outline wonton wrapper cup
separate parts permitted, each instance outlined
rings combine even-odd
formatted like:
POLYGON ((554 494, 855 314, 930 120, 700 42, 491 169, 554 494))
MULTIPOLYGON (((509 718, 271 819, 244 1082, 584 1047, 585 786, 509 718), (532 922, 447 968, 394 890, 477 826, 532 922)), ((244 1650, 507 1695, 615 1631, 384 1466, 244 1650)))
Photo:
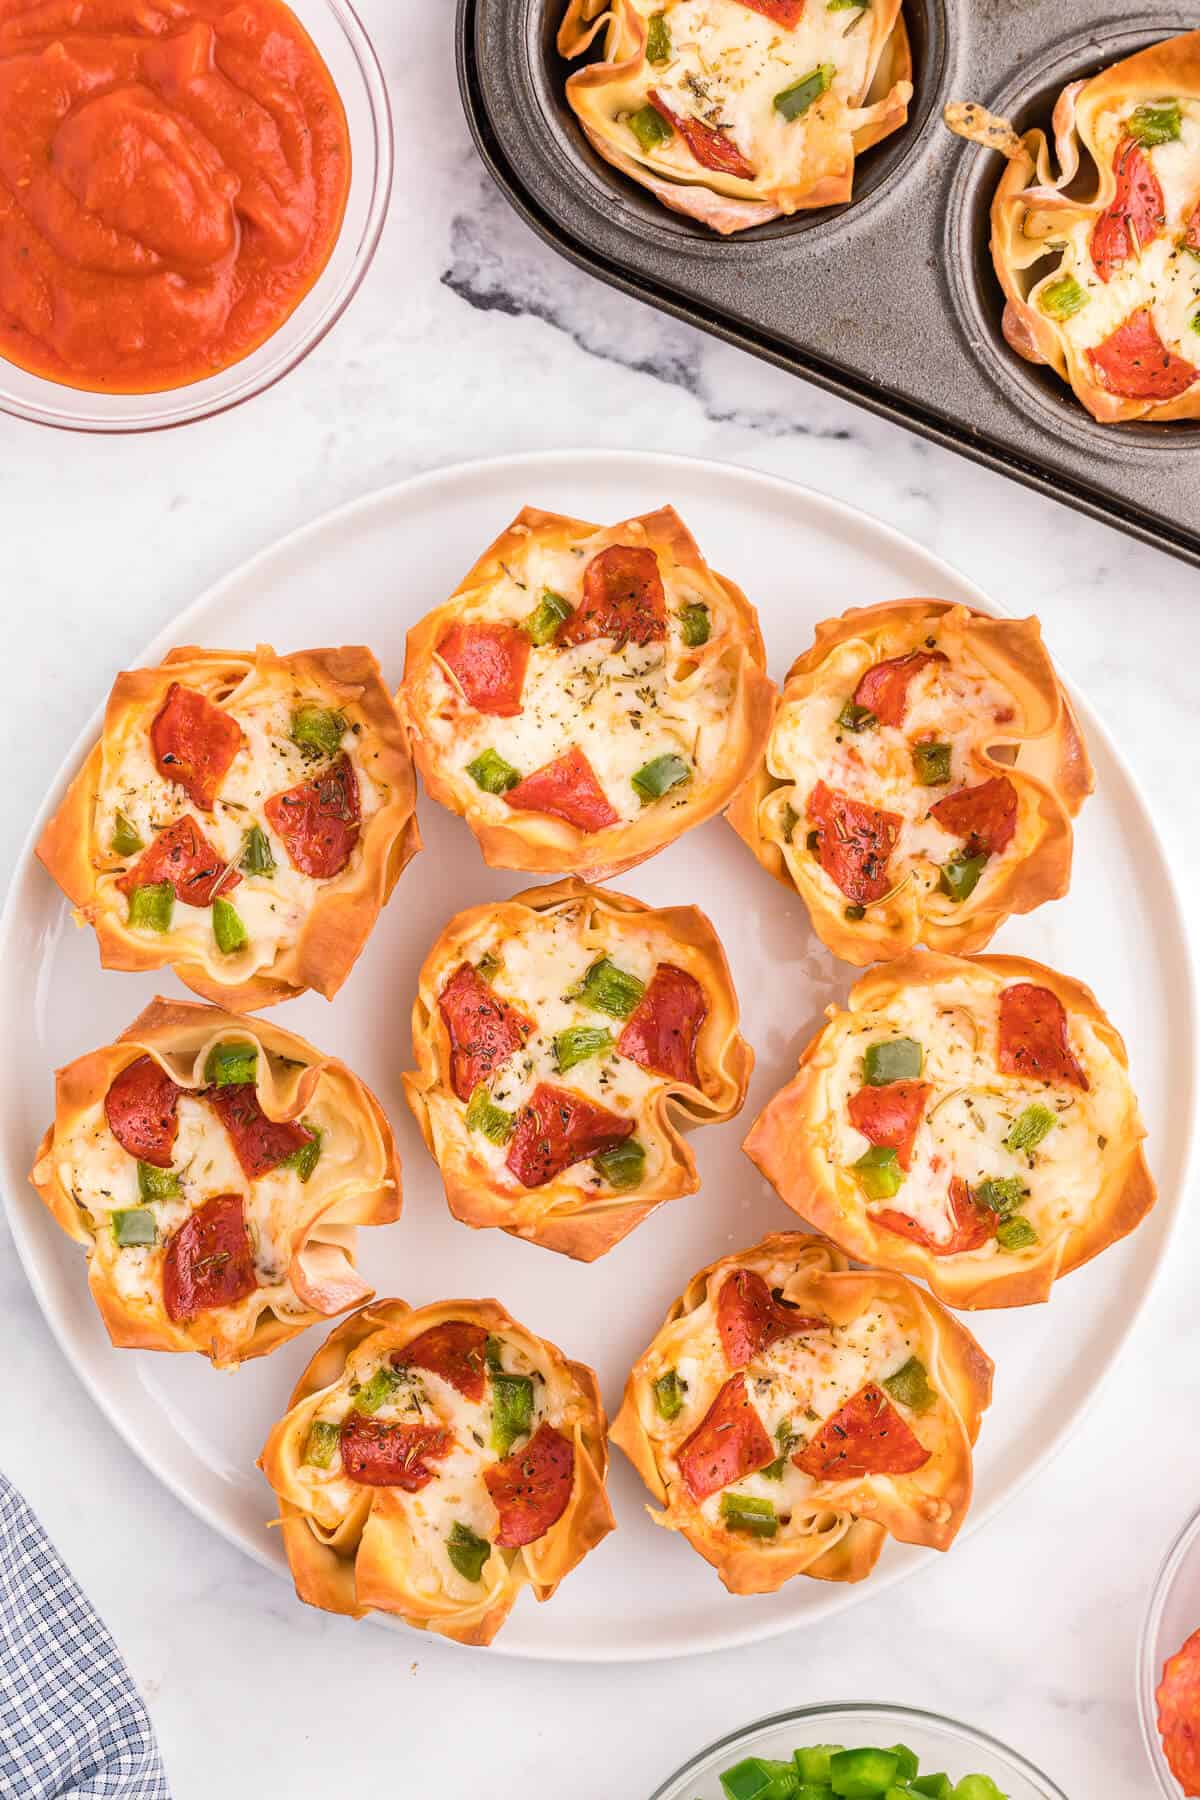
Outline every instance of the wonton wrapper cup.
MULTIPOLYGON (((312 989, 331 999, 347 977, 406 864, 421 847, 415 812, 416 784, 406 735, 371 651, 355 646, 279 655, 262 644, 252 653, 215 651, 193 646, 174 648, 157 667, 119 673, 106 705, 103 730, 37 845, 36 854, 74 905, 76 922, 94 926, 103 968, 147 971, 171 965, 182 982, 205 999, 238 1011, 257 1010, 312 989), (118 745, 132 731, 147 728, 176 680, 216 703, 232 697, 244 680, 256 688, 278 682, 286 693, 318 698, 363 726, 354 754, 377 786, 388 791, 381 807, 364 822, 348 869, 323 884, 295 943, 281 947, 270 964, 256 968, 252 949, 229 956, 214 947, 199 961, 190 947, 173 949, 174 930, 153 939, 126 929, 127 899, 114 887, 128 860, 93 843, 96 798, 104 783, 106 745, 118 745)), ((182 810, 194 813, 203 830, 205 813, 187 801, 182 810)))
POLYGON ((1021 805, 1016 835, 998 860, 1006 864, 999 879, 985 878, 965 901, 956 902, 935 890, 923 895, 914 882, 904 881, 890 896, 870 905, 861 921, 845 919, 846 900, 805 846, 806 794, 792 802, 799 817, 788 856, 763 804, 793 782, 770 772, 771 737, 752 779, 739 791, 726 816, 772 877, 802 896, 819 939, 840 959, 858 966, 905 955, 918 942, 943 952, 960 954, 983 948, 1010 914, 1028 912, 1068 891, 1073 849, 1072 819, 1095 784, 1092 769, 1074 713, 1043 643, 1038 620, 996 618, 938 599, 912 599, 850 610, 817 626, 813 646, 792 664, 779 699, 779 708, 845 684, 829 660, 838 648, 860 638, 872 650, 872 664, 920 647, 931 625, 952 661, 958 644, 1014 697, 1024 723, 980 725, 972 773, 981 781, 1002 775, 1016 787, 1021 805))
POLYGON ((450 1300, 413 1310, 401 1299, 370 1303, 337 1327, 309 1363, 292 1394, 287 1413, 272 1430, 258 1462, 280 1502, 283 1540, 298 1597, 310 1605, 359 1618, 374 1609, 397 1615, 410 1625, 477 1647, 489 1644, 505 1621, 523 1586, 530 1585, 539 1603, 551 1599, 559 1582, 616 1526, 604 1487, 607 1469, 606 1419, 594 1372, 524 1328, 495 1300, 450 1300), (437 1597, 418 1590, 408 1577, 403 1512, 388 1489, 361 1486, 355 1506, 344 1517, 314 1518, 310 1495, 298 1476, 311 1422, 329 1388, 338 1382, 352 1353, 375 1338, 382 1353, 398 1350, 437 1324, 459 1319, 518 1340, 562 1400, 575 1449, 573 1490, 564 1513, 536 1542, 508 1553, 492 1549, 479 1602, 467 1606, 444 1593, 437 1597))
POLYGON ((723 946, 708 918, 693 906, 654 909, 633 898, 571 878, 542 888, 525 889, 507 901, 469 908, 451 918, 423 965, 411 1022, 418 1069, 403 1076, 406 1095, 430 1153, 439 1164, 451 1214, 474 1228, 493 1227, 588 1263, 603 1255, 666 1201, 695 1192, 700 1185, 694 1159, 676 1120, 692 1125, 724 1122, 741 1110, 753 1064, 753 1051, 739 1032, 739 1008, 723 946), (661 928, 682 956, 680 964, 702 982, 709 1005, 696 1045, 700 1089, 679 1085, 664 1076, 649 1098, 645 1124, 635 1135, 661 1143, 666 1153, 660 1172, 635 1190, 583 1201, 563 1175, 535 1190, 501 1188, 473 1150, 463 1121, 464 1105, 455 1095, 449 1079, 450 1039, 438 1005, 438 995, 482 926, 493 920, 508 921, 515 932, 531 914, 541 914, 585 900, 594 916, 645 921, 661 928))
MULTIPOLYGON (((372 1092, 340 1060, 323 1055, 305 1040, 266 1021, 240 1017, 206 1004, 155 998, 115 1042, 79 1058, 57 1072, 55 1122, 42 1139, 30 1180, 61 1229, 89 1251, 88 1287, 115 1347, 205 1354, 219 1367, 232 1366, 269 1353, 316 1322, 362 1303, 374 1291, 355 1269, 356 1226, 392 1224, 402 1208, 401 1165, 388 1120, 372 1092), (114 1277, 95 1253, 96 1237, 56 1170, 57 1148, 87 1112, 103 1099, 118 1073, 146 1053, 182 1087, 194 1094, 204 1091, 204 1062, 212 1045, 229 1040, 254 1043, 264 1052, 257 1061, 256 1090, 262 1111, 273 1120, 299 1120, 322 1085, 335 1088, 364 1145, 353 1172, 336 1180, 337 1168, 324 1156, 300 1191, 300 1202, 287 1230, 292 1248, 287 1277, 305 1309, 280 1313, 266 1299, 263 1287, 231 1307, 203 1310, 188 1322, 172 1322, 163 1305, 161 1286, 153 1304, 123 1299, 114 1277), (275 1072, 267 1055, 290 1058, 299 1066, 275 1072)), ((211 1129, 223 1135, 225 1127, 213 1111, 211 1129)))
MULTIPOLYGON (((1157 1194, 1141 1145, 1145 1132, 1128 1076, 1124 1042, 1085 985, 1026 958, 996 955, 959 959, 919 952, 869 971, 852 987, 846 1010, 827 1008, 828 1023, 802 1052, 798 1074, 767 1103, 742 1146, 788 1206, 857 1260, 924 1279, 939 1299, 956 1308, 979 1309, 1019 1306, 1047 1301, 1057 1279, 1083 1265, 1136 1227, 1153 1205, 1157 1194), (989 1249, 939 1258, 925 1247, 871 1222, 866 1202, 849 1170, 834 1170, 826 1155, 830 1117, 846 1096, 831 1092, 830 1072, 840 1035, 861 1017, 906 988, 945 981, 949 976, 961 979, 964 1006, 969 1012, 972 992, 988 996, 1015 981, 1028 981, 1053 991, 1068 1013, 1088 1019, 1117 1063, 1123 1087, 1124 1115, 1120 1129, 1108 1137, 1115 1153, 1085 1222, 1051 1239, 1034 1254, 989 1249)), ((1097 1071, 1083 1063, 1094 1088, 1097 1071)))
MULTIPOLYGON (((825 133, 839 140, 828 167, 805 170, 803 156, 793 181, 776 185, 712 170, 681 152, 688 169, 673 180, 638 156, 636 142, 625 126, 609 115, 609 102, 627 90, 631 109, 642 105, 647 23, 632 0, 570 0, 557 40, 558 52, 569 61, 583 54, 601 32, 605 33, 602 59, 578 69, 566 81, 566 95, 592 148, 609 164, 653 194, 665 206, 725 236, 797 211, 846 204, 852 199, 856 157, 904 125, 913 89, 911 48, 900 0, 874 0, 859 27, 872 33, 868 85, 856 109, 840 108, 839 131, 825 133)), ((796 148, 809 147, 813 124, 807 120, 796 148)))
MULTIPOLYGON (((991 1397, 992 1363, 965 1328, 928 1295, 900 1275, 850 1269, 844 1256, 827 1240, 802 1233, 773 1233, 748 1250, 718 1259, 693 1277, 631 1373, 610 1435, 634 1466, 662 1510, 647 1509, 654 1522, 679 1533, 716 1569, 727 1590, 738 1595, 774 1592, 796 1575, 854 1583, 869 1576, 889 1534, 899 1541, 944 1550, 951 1544, 969 1508, 973 1483, 972 1448, 991 1397), (717 1293, 727 1275, 742 1268, 755 1271, 800 1309, 843 1324, 851 1322, 876 1295, 900 1307, 912 1322, 913 1351, 924 1363, 938 1403, 918 1420, 918 1436, 934 1456, 916 1474, 822 1482, 813 1499, 809 1533, 804 1539, 757 1540, 708 1523, 678 1477, 672 1482, 658 1460, 653 1429, 661 1430, 652 1387, 657 1373, 674 1364, 700 1314, 712 1324, 717 1293)), ((691 1421, 678 1432, 682 1442, 693 1427, 691 1421)))
POLYGON ((756 762, 770 724, 775 689, 765 673, 765 653, 755 610, 739 587, 707 566, 693 537, 672 507, 668 507, 607 527, 527 506, 479 559, 448 601, 428 614, 408 633, 404 679, 397 699, 409 723, 415 760, 429 795, 468 822, 488 865, 547 874, 574 874, 602 881, 628 870, 676 840, 684 832, 722 811, 756 762), (730 619, 731 633, 677 657, 691 671, 684 686, 697 685, 705 668, 723 661, 735 679, 729 733, 719 767, 706 779, 689 783, 687 805, 647 806, 639 817, 587 833, 547 814, 513 810, 495 817, 470 776, 446 768, 424 724, 423 686, 436 659, 436 647, 451 623, 465 616, 487 617, 488 586, 504 561, 533 538, 556 546, 586 541, 590 556, 618 543, 653 549, 666 580, 674 566, 685 573, 690 587, 730 619))
POLYGON ((1057 175, 1046 135, 1038 128, 1025 133, 1021 153, 1011 158, 997 188, 991 211, 993 265, 1007 299, 1002 326, 1009 345, 1029 362, 1049 365, 1070 388, 1094 419, 1104 424, 1135 420, 1162 422, 1200 417, 1200 377, 1180 396, 1163 400, 1129 398, 1113 393, 1095 377, 1087 356, 1028 296, 1032 286, 1052 272, 1044 260, 1053 254, 1047 244, 1081 219, 1098 218, 1116 198, 1115 140, 1101 148, 1097 128, 1100 112, 1115 106, 1123 111, 1170 96, 1200 99, 1200 31, 1192 31, 1151 46, 1115 64, 1089 80, 1073 82, 1061 92, 1052 117, 1057 175), (1095 170, 1096 183, 1083 182, 1093 195, 1085 202, 1069 192, 1089 165, 1095 170))

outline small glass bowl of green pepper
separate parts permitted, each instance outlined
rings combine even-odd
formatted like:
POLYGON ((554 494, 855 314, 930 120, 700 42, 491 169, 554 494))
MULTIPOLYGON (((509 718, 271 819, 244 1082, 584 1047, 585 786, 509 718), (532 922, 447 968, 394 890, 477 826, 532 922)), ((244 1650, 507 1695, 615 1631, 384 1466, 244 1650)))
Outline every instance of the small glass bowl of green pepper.
POLYGON ((762 1719, 703 1749, 654 1793, 651 1800, 1067 1800, 1062 1790, 1017 1753, 976 1729, 933 1713, 877 1704, 849 1703, 801 1708, 762 1719))

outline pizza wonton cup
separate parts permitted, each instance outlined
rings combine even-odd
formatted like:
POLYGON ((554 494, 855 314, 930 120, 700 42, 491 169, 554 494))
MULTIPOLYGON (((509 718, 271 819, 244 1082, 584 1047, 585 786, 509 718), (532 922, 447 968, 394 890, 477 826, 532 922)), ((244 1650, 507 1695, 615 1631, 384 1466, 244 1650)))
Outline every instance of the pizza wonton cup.
POLYGON ((1027 361, 1048 365, 1069 385, 1092 416, 1103 424, 1136 419, 1163 421, 1200 417, 1200 340, 1197 336, 1197 258, 1200 254, 1200 30, 1150 47, 1063 91, 1052 115, 1058 173, 1044 133, 1033 129, 1015 146, 992 206, 992 258, 1007 300, 1003 321, 1006 340, 1027 361))
POLYGON ((902 955, 918 942, 951 953, 981 949, 1010 914, 1028 912, 1068 891, 1073 847, 1072 819, 1093 787, 1092 769, 1072 709, 1041 639, 1038 621, 993 618, 941 600, 915 599, 856 609, 818 625, 814 645, 791 666, 759 768, 729 808, 729 821, 770 874, 802 895, 819 938, 841 959, 859 965, 902 955))
POLYGON ((724 1257, 695 1276, 632 1371, 611 1436, 632 1462, 661 1508, 650 1517, 685 1536, 734 1594, 770 1593, 798 1574, 833 1581, 859 1581, 871 1573, 888 1534, 902 1542, 946 1550, 963 1522, 972 1493, 972 1450, 991 1391, 992 1364, 973 1338, 936 1302, 900 1275, 850 1269, 835 1248, 819 1237, 773 1233, 750 1250, 724 1257))
POLYGON ((361 1617, 373 1608, 471 1646, 490 1644, 526 1584, 541 1602, 615 1525, 604 1485, 607 1470, 606 1421, 594 1373, 519 1324, 494 1300, 445 1301, 414 1310, 399 1299, 370 1304, 338 1326, 307 1368, 258 1460, 280 1503, 285 1546, 299 1598, 325 1610, 361 1617))
POLYGON ((187 647, 171 651, 160 667, 119 674, 107 704, 103 731, 38 844, 37 855, 76 907, 76 920, 94 926, 104 967, 137 970, 171 966, 186 985, 209 1000, 243 1011, 273 1004, 310 988, 332 998, 358 957, 400 873, 421 844, 415 818, 415 779, 405 732, 371 653, 362 647, 305 651, 282 657, 261 646, 247 654, 187 647))
POLYGON ((482 556, 453 596, 410 631, 401 701, 411 728, 415 758, 430 795, 467 820, 490 865, 602 879, 628 869, 723 809, 760 754, 774 699, 755 612, 738 588, 708 568, 677 513, 670 507, 605 528, 528 507, 482 556))
POLYGON ((31 1180, 58 1224, 88 1252, 88 1286, 116 1347, 201 1352, 222 1368, 266 1354, 315 1322, 359 1304, 373 1292, 355 1269, 355 1226, 389 1224, 401 1214, 401 1171, 388 1120, 370 1090, 342 1064, 288 1031, 202 1004, 155 999, 115 1042, 74 1061, 56 1074, 56 1116, 40 1147, 31 1180))
POLYGON ((1016 1306, 1047 1300, 1054 1282, 1133 1230, 1155 1202, 1155 1189, 1140 1145, 1144 1135, 1122 1040, 1085 986, 1027 959, 1007 956, 964 958, 915 954, 869 971, 852 989, 846 1010, 828 1008, 829 1023, 802 1053, 798 1075, 772 1099, 755 1123, 743 1147, 790 1207, 856 1259, 921 1277, 948 1304, 968 1308, 1016 1306))
POLYGON ((586 1262, 603 1255, 663 1202, 697 1190, 696 1164, 678 1127, 725 1121, 741 1109, 754 1057, 738 1030, 739 1008, 722 946, 709 920, 694 906, 651 909, 637 900, 571 879, 460 913, 449 922, 424 964, 412 1018, 418 1070, 404 1076, 407 1098, 442 1174, 451 1213, 473 1227, 495 1227, 586 1262))
POLYGON ((842 204, 851 200, 856 157, 904 124, 912 91, 912 59, 900 0, 874 0, 866 9, 793 0, 571 0, 557 39, 561 55, 575 59, 603 32, 603 58, 580 69, 567 80, 567 97, 592 147, 608 162, 652 193, 661 203, 725 235, 799 210, 842 204))

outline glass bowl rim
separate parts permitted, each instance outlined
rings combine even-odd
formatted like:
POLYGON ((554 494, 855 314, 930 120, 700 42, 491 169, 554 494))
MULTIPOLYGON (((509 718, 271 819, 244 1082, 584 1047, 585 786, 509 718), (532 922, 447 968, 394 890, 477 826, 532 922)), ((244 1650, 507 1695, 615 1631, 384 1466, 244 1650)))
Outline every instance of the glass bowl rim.
POLYGON ((1177 1531, 1161 1559, 1151 1585, 1139 1641, 1137 1677, 1139 1719, 1144 1746, 1164 1800, 1180 1800, 1182 1789, 1168 1769, 1157 1726, 1157 1689, 1161 1671, 1158 1666, 1157 1640, 1165 1609, 1183 1561, 1200 1532, 1200 1507, 1196 1507, 1177 1531))
POLYGON ((827 1701, 762 1716, 703 1746, 653 1790, 649 1800, 667 1800, 685 1778, 698 1771, 704 1762, 720 1752, 732 1753, 751 1736, 765 1729, 814 1720, 834 1714, 883 1714, 896 1721, 947 1729, 1007 1760, 1015 1771, 1035 1786, 1040 1785, 1047 1800, 1067 1800, 1067 1795, 1051 1779, 1019 1753, 987 1732, 947 1715, 896 1703, 868 1701, 827 1701))
MULTIPOLYGON (((235 377, 249 357, 198 381, 142 394, 106 395, 51 380, 0 358, 0 414, 45 428, 98 436, 133 436, 174 429, 221 415, 272 389, 310 355, 341 319, 371 268, 387 217, 394 173, 395 133, 386 76, 376 47, 352 0, 288 0, 305 32, 311 32, 302 5, 323 9, 341 29, 359 72, 369 125, 369 183, 365 213, 353 257, 339 285, 292 345, 254 374, 235 377), (141 403, 141 410, 125 418, 90 417, 82 408, 99 397, 141 403), (4 390, 5 371, 10 368, 38 383, 37 391, 60 397, 56 410, 54 400, 24 399, 4 390), (208 384, 233 375, 232 385, 219 394, 207 393, 208 384)), ((266 350, 289 326, 324 277, 325 269, 314 285, 259 349, 266 350)))

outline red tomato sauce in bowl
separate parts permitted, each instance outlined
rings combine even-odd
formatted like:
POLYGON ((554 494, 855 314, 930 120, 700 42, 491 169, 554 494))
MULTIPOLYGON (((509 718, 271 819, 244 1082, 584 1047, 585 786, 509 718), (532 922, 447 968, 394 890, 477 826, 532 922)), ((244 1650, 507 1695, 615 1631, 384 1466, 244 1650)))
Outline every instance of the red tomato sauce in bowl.
POLYGON ((0 0, 0 356, 37 375, 74 387, 116 393, 149 393, 190 384, 242 360, 280 327, 321 275, 339 234, 350 181, 350 142, 343 106, 322 57, 289 7, 276 0, 0 0))

